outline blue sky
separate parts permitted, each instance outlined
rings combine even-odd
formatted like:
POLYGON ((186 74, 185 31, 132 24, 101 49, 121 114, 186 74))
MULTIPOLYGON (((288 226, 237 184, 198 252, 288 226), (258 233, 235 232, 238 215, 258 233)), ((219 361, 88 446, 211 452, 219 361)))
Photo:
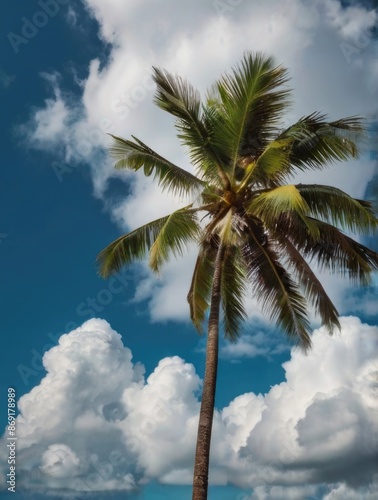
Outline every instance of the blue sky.
MULTIPOLYGON (((310 5, 302 0, 266 1, 261 7, 245 1, 180 2, 180 7, 172 1, 125 2, 93 0, 21 2, 10 4, 0 22, 3 45, 0 67, 3 178, 0 185, 1 327, 1 425, 5 429, 7 387, 15 387, 19 404, 18 431, 17 498, 53 498, 54 493, 72 498, 188 499, 200 385, 204 361, 204 344, 188 321, 186 298, 194 252, 168 265, 160 278, 150 275, 144 262, 105 282, 96 275, 96 254, 118 235, 176 207, 183 200, 170 200, 144 178, 115 172, 107 153, 107 131, 124 136, 135 135, 189 170, 190 164, 176 142, 171 120, 152 104, 151 65, 160 66, 186 77, 202 92, 249 49, 266 51, 291 70, 294 103, 287 123, 315 110, 326 112, 333 118, 362 113, 374 124, 360 160, 297 178, 302 182, 334 183, 355 197, 376 197, 378 97, 376 83, 378 75, 376 27, 378 15, 367 2, 316 1, 310 5)), ((378 483, 371 470, 378 443, 374 374, 377 370, 377 288, 358 290, 337 277, 321 276, 342 317, 342 334, 330 340, 314 319, 314 349, 306 358, 287 343, 250 300, 250 320, 238 345, 221 344, 210 497, 219 500, 372 498, 378 483)), ((0 442, 0 495, 7 497, 5 478, 7 470, 5 436, 0 442)), ((376 238, 368 242, 377 249, 376 238)))

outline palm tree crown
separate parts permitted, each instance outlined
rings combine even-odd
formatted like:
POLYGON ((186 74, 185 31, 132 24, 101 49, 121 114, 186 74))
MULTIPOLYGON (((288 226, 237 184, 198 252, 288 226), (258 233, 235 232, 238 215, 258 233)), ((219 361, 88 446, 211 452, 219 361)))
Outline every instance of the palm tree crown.
POLYGON ((209 306, 216 253, 221 242, 223 248, 221 295, 225 336, 234 339, 239 335, 241 323, 247 318, 243 303, 248 281, 252 283, 254 293, 264 309, 291 337, 298 339, 305 348, 310 346, 310 326, 307 314, 307 303, 311 304, 330 331, 339 326, 337 311, 307 262, 312 260, 324 267, 347 275, 364 285, 368 283, 373 268, 377 268, 377 254, 342 233, 340 227, 352 232, 372 232, 378 225, 370 203, 352 198, 338 188, 321 185, 287 184, 297 170, 323 169, 329 162, 354 158, 358 155, 356 143, 363 130, 361 118, 353 117, 327 122, 326 117, 314 112, 284 130, 279 128, 288 105, 289 90, 281 88, 287 81, 287 70, 274 65, 272 58, 247 53, 235 70, 219 79, 208 94, 205 103, 201 103, 199 94, 190 84, 166 71, 154 68, 154 79, 157 85, 155 101, 158 106, 175 116, 179 139, 189 150, 196 176, 168 161, 135 137, 129 141, 115 136, 111 153, 117 161, 116 168, 127 168, 136 171, 143 167, 145 176, 154 175, 162 188, 176 194, 193 194, 195 201, 190 205, 149 223, 119 238, 99 254, 100 272, 105 277, 149 252, 151 269, 158 271, 171 254, 180 255, 187 243, 193 240, 199 244, 199 252, 188 297, 192 321, 200 331, 209 306), (199 213, 209 216, 207 225, 200 224, 199 213))
POLYGON ((121 236, 99 254, 100 273, 105 277, 149 253, 149 266, 157 273, 171 255, 179 256, 190 241, 198 244, 198 254, 188 295, 191 319, 200 332, 208 311, 206 365, 198 431, 193 486, 193 500, 207 499, 209 455, 217 373, 219 326, 221 309, 225 336, 231 340, 237 339, 246 318, 244 299, 251 289, 261 306, 288 335, 306 349, 311 346, 310 325, 307 310, 311 305, 331 334, 339 325, 337 311, 310 265, 313 262, 333 272, 337 271, 364 285, 368 284, 373 271, 378 268, 378 255, 343 232, 367 234, 377 229, 378 221, 369 202, 353 198, 336 187, 313 184, 307 185, 290 183, 295 173, 309 169, 322 169, 332 162, 358 157, 357 143, 363 131, 361 117, 351 117, 329 122, 324 114, 312 113, 282 131, 282 119, 288 107, 290 91, 283 85, 287 82, 287 71, 263 55, 247 53, 233 71, 219 78, 202 103, 199 94, 189 83, 163 70, 154 68, 153 76, 157 86, 155 98, 156 105, 175 116, 179 139, 188 150, 196 176, 173 164, 133 136, 129 141, 115 136, 111 153, 117 161, 116 168, 143 169, 146 176, 154 175, 162 189, 175 194, 192 195, 193 203, 121 236))

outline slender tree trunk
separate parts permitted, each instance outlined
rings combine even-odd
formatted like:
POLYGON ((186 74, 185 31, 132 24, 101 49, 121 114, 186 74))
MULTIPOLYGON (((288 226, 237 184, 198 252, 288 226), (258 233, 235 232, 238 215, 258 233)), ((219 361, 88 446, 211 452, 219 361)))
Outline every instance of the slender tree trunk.
POLYGON ((218 356, 219 326, 219 316, 221 297, 221 268, 224 252, 224 248, 220 242, 216 258, 211 298, 210 309, 208 324, 208 334, 206 352, 205 372, 199 420, 197 439, 194 468, 192 500, 207 500, 208 479, 210 448, 213 419, 217 374, 218 356))

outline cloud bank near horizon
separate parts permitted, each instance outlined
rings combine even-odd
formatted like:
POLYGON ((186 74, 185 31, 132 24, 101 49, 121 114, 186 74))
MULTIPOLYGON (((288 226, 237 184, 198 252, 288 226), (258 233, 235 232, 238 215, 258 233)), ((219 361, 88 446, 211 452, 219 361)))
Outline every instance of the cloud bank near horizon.
MULTIPOLYGON (((59 344, 45 353, 43 363, 46 373, 40 384, 19 399, 18 406, 20 412, 16 424, 18 440, 18 488, 37 492, 42 483, 50 492, 64 491, 69 483, 70 492, 129 491, 140 490, 147 481, 155 480, 167 484, 190 484, 198 418, 201 382, 193 365, 177 356, 164 358, 147 378, 142 363, 133 361, 131 351, 123 343, 120 335, 103 319, 91 319, 75 330, 60 337, 59 344)), ((285 381, 275 385, 265 394, 245 393, 235 398, 228 406, 215 410, 210 480, 212 484, 231 484, 251 490, 251 499, 282 498, 297 499, 324 489, 327 500, 338 498, 337 492, 349 492, 345 498, 357 499, 361 493, 368 495, 374 491, 375 463, 378 449, 377 394, 378 362, 376 358, 378 327, 363 324, 357 317, 341 317, 342 333, 331 338, 321 328, 313 332, 314 349, 307 356, 293 348, 290 360, 284 363, 285 381)), ((0 469, 6 469, 6 457, 0 456, 0 469)))

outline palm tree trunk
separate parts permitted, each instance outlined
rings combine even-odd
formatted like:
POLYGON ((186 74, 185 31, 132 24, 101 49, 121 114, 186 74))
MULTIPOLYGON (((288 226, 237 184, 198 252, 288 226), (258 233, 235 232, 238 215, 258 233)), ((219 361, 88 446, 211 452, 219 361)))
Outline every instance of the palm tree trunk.
POLYGON ((210 310, 208 324, 208 334, 206 352, 205 372, 199 420, 197 439, 194 468, 192 500, 207 500, 210 448, 216 387, 218 359, 219 325, 219 316, 221 297, 221 273, 224 250, 224 246, 220 243, 215 261, 213 283, 211 297, 210 310))

